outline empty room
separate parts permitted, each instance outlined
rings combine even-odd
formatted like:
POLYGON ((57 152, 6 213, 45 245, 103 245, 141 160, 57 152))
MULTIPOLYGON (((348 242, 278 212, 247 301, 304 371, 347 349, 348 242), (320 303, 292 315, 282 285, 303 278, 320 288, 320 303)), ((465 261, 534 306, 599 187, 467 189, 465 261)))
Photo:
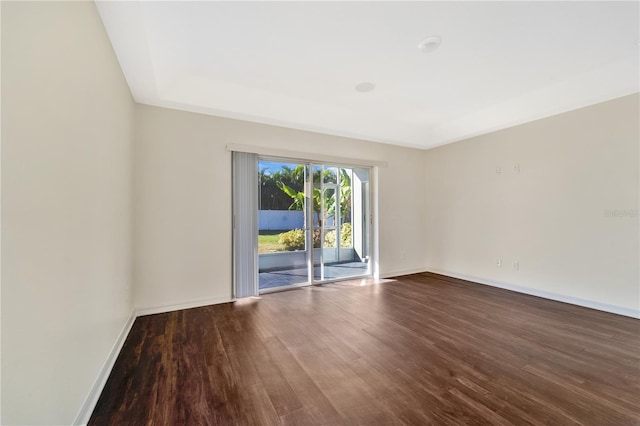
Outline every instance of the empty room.
POLYGON ((640 1, 358 2, 76 1, 0 1, 1 44, 0 237, 0 425, 640 425, 640 1))

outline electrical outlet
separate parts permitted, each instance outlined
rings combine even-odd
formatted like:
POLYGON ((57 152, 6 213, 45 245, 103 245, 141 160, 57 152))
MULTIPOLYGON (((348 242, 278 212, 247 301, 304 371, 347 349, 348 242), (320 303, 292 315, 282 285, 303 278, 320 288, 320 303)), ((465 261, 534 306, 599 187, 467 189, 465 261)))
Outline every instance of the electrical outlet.
POLYGON ((495 171, 497 175, 498 174, 501 174, 501 169, 500 167, 496 167, 495 171))
POLYGON ((518 271, 519 269, 519 261, 514 261, 512 264, 512 266, 514 271, 518 271))
POLYGON ((502 262, 501 258, 497 258, 496 262, 496 266, 499 268, 502 268, 502 262))
POLYGON ((513 171, 519 173, 520 171, 520 167, 519 163, 516 163, 514 166, 513 171))

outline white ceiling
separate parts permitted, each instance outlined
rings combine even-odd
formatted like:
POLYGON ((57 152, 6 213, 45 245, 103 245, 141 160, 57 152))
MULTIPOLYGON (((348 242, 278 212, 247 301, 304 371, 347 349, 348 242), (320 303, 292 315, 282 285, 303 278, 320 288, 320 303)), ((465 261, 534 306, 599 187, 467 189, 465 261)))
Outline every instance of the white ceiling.
POLYGON ((97 2, 97 6, 135 100, 141 103, 400 145, 429 148, 639 91, 640 2, 199 2, 129 2, 97 2), (432 53, 423 53, 417 48, 421 40, 430 35, 442 36, 441 48, 432 53), (360 82, 373 82, 376 89, 365 94, 353 89, 360 82))

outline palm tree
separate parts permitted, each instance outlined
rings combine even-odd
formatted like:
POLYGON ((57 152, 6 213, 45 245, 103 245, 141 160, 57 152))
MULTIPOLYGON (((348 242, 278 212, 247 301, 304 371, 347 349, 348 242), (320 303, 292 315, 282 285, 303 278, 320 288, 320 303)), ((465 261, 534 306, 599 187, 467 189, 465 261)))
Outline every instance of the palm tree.
MULTIPOLYGON (((313 203, 312 209, 314 213, 318 215, 318 221, 320 226, 325 223, 327 218, 336 214, 336 191, 327 198, 327 187, 324 192, 314 186, 312 199, 313 203)), ((351 211, 351 178, 347 170, 340 168, 340 188, 339 186, 340 213, 339 224, 350 221, 351 211)), ((288 210, 304 210, 305 193, 294 189, 281 180, 276 182, 278 188, 290 197, 293 201, 288 210)), ((314 175, 314 181, 320 181, 320 174, 318 173, 317 179, 314 175)), ((332 172, 329 170, 325 170, 325 176, 332 172)))

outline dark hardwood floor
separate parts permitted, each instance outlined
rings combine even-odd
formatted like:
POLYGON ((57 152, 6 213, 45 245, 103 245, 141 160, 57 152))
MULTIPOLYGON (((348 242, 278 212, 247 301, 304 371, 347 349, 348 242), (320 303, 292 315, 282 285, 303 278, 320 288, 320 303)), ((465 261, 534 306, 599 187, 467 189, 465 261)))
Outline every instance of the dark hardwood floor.
POLYGON ((531 424, 640 425, 640 321, 432 274, 415 274, 382 284, 360 286, 360 281, 312 287, 265 295, 256 299, 137 318, 93 414, 90 425, 281 425, 388 425, 531 424))

